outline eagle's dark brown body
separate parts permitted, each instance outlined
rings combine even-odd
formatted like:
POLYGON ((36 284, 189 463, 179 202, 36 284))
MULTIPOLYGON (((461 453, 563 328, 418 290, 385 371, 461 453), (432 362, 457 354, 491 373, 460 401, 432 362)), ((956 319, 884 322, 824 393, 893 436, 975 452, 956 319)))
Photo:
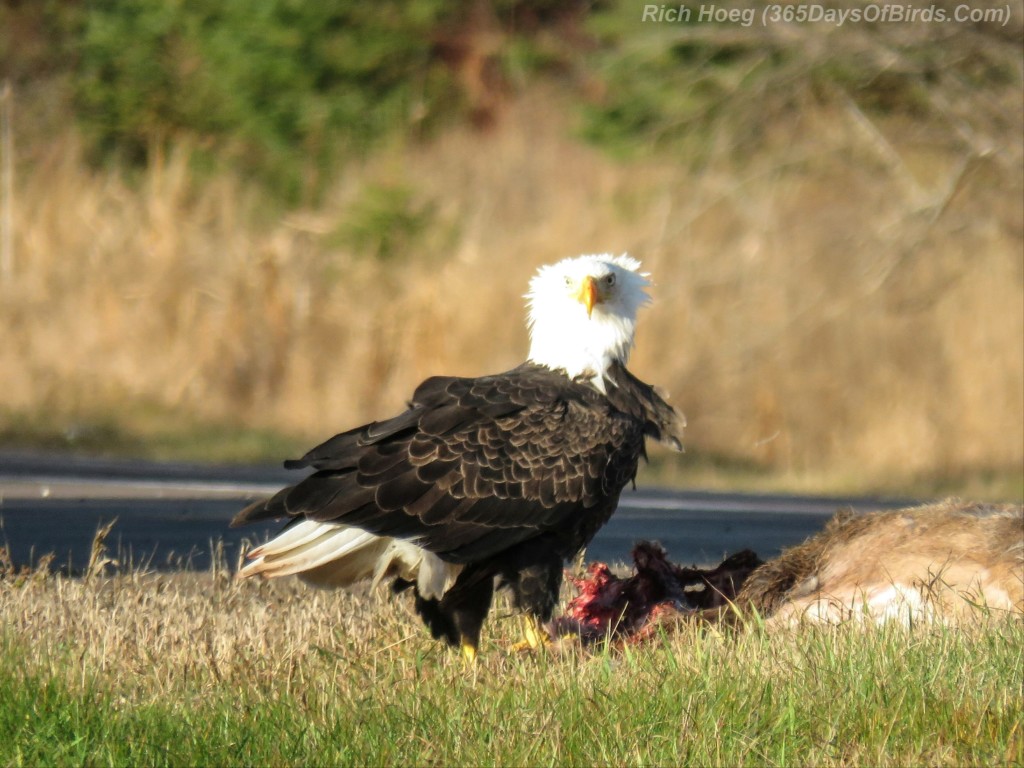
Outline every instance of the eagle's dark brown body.
MULTIPOLYGON (((416 593, 417 609, 436 637, 476 646, 482 623, 489 609, 495 582, 511 588, 517 606, 543 622, 549 619, 557 599, 564 561, 584 547, 615 510, 621 490, 634 479, 648 436, 678 447, 681 418, 651 387, 639 381, 620 364, 613 363, 604 375, 605 393, 586 380, 571 380, 563 373, 528 362, 506 373, 478 378, 435 377, 421 383, 404 413, 337 435, 286 467, 315 469, 314 473, 268 500, 249 506, 234 519, 233 526, 266 518, 323 521, 356 528, 379 537, 409 541, 446 562, 462 566, 457 578, 440 599, 416 593)), ((412 581, 397 577, 394 588, 416 587, 412 581)))

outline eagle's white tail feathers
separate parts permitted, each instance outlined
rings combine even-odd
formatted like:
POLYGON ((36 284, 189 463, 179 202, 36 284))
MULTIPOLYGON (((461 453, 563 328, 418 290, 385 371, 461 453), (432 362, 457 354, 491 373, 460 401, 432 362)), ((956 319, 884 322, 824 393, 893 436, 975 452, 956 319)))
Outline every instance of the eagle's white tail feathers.
POLYGON ((301 533, 311 535, 295 535, 296 543, 284 546, 273 540, 257 555, 256 560, 240 572, 242 577, 259 574, 269 577, 285 576, 316 568, 326 563, 353 553, 372 543, 375 537, 358 529, 341 528, 322 523, 306 522, 299 524, 316 526, 319 530, 301 533))
POLYGON ((287 528, 274 538, 248 553, 250 558, 278 555, 305 544, 323 535, 324 532, 334 527, 307 521, 287 528))
POLYGON ((371 577, 375 586, 384 578, 395 576, 416 582, 420 595, 439 599, 457 574, 459 569, 409 541, 376 536, 361 529, 335 523, 306 520, 295 524, 249 554, 252 561, 239 571, 238 578, 247 578, 259 575, 268 578, 297 574, 306 582, 319 587, 344 587, 371 577))
POLYGON ((374 537, 372 541, 360 548, 341 557, 332 559, 314 568, 304 570, 298 573, 299 578, 310 585, 321 588, 330 588, 347 587, 372 577, 377 563, 387 549, 389 542, 386 538, 374 537))

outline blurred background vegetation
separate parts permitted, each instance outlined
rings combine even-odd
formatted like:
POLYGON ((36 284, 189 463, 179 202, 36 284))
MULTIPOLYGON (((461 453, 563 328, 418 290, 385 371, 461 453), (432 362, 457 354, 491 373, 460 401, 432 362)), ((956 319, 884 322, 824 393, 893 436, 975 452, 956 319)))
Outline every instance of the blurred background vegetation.
POLYGON ((522 0, 333 2, 174 0, 0 0, 0 76, 3 80, 4 238, 0 280, 0 448, 27 447, 223 460, 279 459, 347 426, 397 410, 421 378, 435 373, 480 374, 514 366, 526 352, 521 295, 535 266, 581 252, 630 251, 655 275, 655 302, 642 319, 633 370, 669 391, 690 422, 685 456, 654 455, 654 481, 812 490, 947 491, 1021 497, 1024 472, 1024 88, 1022 2, 1010 3, 1011 18, 950 23, 742 24, 699 22, 643 22, 643 2, 522 0))

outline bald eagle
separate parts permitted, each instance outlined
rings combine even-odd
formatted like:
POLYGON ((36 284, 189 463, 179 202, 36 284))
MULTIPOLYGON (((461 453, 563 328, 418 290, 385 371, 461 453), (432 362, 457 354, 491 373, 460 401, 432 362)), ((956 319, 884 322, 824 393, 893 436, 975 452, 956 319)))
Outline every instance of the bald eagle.
POLYGON ((624 367, 633 344, 637 311, 649 301, 639 262, 625 255, 587 255, 542 267, 531 281, 528 298, 529 360, 510 371, 476 378, 432 377, 420 384, 403 414, 338 434, 285 467, 315 471, 296 484, 242 510, 232 521, 232 527, 267 518, 291 518, 279 536, 252 550, 238 577, 297 575, 317 586, 346 586, 364 579, 392 579, 394 591, 413 590, 416 610, 435 637, 459 646, 473 660, 495 587, 509 587, 516 608, 526 616, 526 641, 535 647, 541 640, 540 625, 550 619, 558 598, 564 562, 579 552, 615 511, 621 490, 634 479, 648 436, 679 449, 683 418, 651 387, 636 378, 624 367))

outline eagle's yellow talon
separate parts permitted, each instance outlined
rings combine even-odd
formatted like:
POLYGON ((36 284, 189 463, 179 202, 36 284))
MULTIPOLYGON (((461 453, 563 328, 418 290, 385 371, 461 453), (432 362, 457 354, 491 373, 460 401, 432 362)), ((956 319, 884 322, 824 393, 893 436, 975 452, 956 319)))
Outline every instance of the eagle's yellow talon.
POLYGON ((470 664, 475 664, 477 657, 477 650, 476 646, 467 642, 463 641, 461 645, 461 649, 462 655, 465 661, 470 664))
POLYGON ((550 645, 551 641, 548 635, 535 617, 531 616, 527 616, 524 621, 523 640, 512 645, 509 650, 513 653, 517 653, 525 651, 535 651, 550 645))

